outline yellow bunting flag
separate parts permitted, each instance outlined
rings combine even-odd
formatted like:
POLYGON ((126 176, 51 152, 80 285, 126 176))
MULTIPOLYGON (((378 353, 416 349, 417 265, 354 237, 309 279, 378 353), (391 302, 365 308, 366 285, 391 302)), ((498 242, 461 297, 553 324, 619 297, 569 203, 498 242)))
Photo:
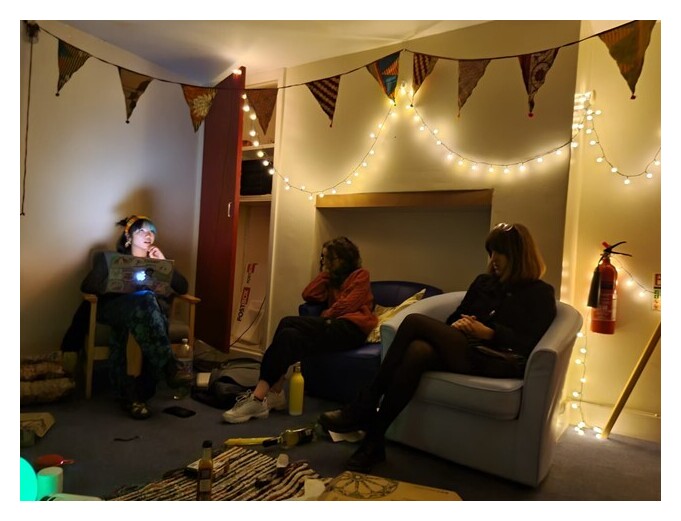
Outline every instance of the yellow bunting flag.
POLYGON ((252 106, 264 132, 267 133, 276 102, 278 90, 277 88, 270 88, 266 89, 247 89, 246 91, 248 100, 252 106))
POLYGON ((559 49, 556 48, 529 54, 518 56, 528 97, 529 113, 529 117, 533 117, 534 101, 534 97, 536 93, 543 84, 549 71, 552 66, 559 49))
POLYGON ((126 104, 126 123, 129 123, 129 120, 136 106, 139 99, 153 79, 153 78, 119 67, 118 68, 126 104))
POLYGON ((459 72, 458 81, 458 116, 460 116, 461 109, 484 74, 490 61, 489 59, 481 59, 479 60, 460 60, 458 63, 459 72))
POLYGON ((306 85, 330 120, 330 126, 332 126, 336 103, 339 90, 340 75, 335 76, 307 83, 306 85))
POLYGON ((611 56, 617 62, 620 72, 627 82, 631 92, 631 99, 635 99, 635 90, 637 82, 642 70, 645 53, 650 42, 651 34, 656 22, 655 20, 643 20, 630 23, 599 35, 600 39, 605 43, 611 56))
POLYGON ((400 51, 384 57, 366 66, 368 70, 376 79, 384 92, 391 100, 395 101, 395 92, 399 71, 399 61, 400 51))
POLYGON ((413 77, 412 84, 414 95, 425 80, 432 72, 438 60, 438 58, 434 56, 430 56, 425 54, 415 53, 413 60, 413 77))
POLYGON ((195 132, 197 131, 203 121, 208 115, 214 99, 217 94, 217 89, 213 88, 197 87, 196 86, 182 85, 183 93, 190 110, 190 114, 195 132))
POLYGON ((58 61, 59 75, 57 91, 56 95, 58 96, 61 89, 82 66, 91 55, 59 39, 58 46, 58 61))

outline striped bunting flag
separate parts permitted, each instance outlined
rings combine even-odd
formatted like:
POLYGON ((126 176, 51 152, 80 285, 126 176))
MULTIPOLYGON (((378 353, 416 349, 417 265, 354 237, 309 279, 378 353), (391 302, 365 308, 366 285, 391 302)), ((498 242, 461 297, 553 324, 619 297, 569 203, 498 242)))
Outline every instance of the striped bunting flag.
POLYGON ((412 84, 414 93, 415 95, 427 76, 431 74, 438 59, 437 57, 431 56, 425 54, 415 53, 413 60, 413 80, 412 84))
POLYGON ((58 61, 59 75, 57 91, 56 95, 58 96, 61 89, 84 64, 91 55, 59 39, 58 44, 58 61))
POLYGON ((339 89, 339 86, 341 75, 335 76, 307 83, 306 85, 330 120, 330 126, 332 126, 339 89))

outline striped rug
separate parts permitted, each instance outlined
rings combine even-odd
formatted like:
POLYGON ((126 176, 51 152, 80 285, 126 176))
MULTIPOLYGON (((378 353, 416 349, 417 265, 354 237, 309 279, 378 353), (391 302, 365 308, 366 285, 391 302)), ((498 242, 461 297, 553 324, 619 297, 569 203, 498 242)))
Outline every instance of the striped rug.
MULTIPOLYGON (((256 478, 266 475, 276 470, 276 460, 267 455, 254 450, 241 447, 232 447, 214 457, 214 466, 218 474, 214 482, 212 492, 212 500, 218 501, 239 500, 273 501, 289 499, 303 494, 305 479, 321 477, 304 462, 292 462, 282 476, 278 476, 264 486, 256 487, 256 478), (229 467, 226 473, 219 472, 228 461, 229 467)), ((144 485, 133 487, 127 487, 106 499, 116 501, 159 501, 196 500, 196 479, 186 475, 181 468, 167 475, 163 479, 144 485)))

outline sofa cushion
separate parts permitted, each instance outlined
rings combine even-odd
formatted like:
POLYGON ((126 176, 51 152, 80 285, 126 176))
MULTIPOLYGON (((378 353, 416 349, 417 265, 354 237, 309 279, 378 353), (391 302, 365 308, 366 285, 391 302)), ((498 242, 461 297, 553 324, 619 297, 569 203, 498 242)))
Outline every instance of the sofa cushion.
POLYGON ((426 287, 417 292, 396 306, 383 306, 379 304, 375 304, 374 313, 378 319, 378 323, 374 329, 369 334, 367 338, 367 343, 381 343, 380 327, 382 323, 391 318, 400 311, 423 298, 426 292, 426 287))
POLYGON ((523 380, 517 379, 486 378, 446 372, 433 371, 425 373, 422 377, 414 399, 468 412, 500 420, 513 420, 519 416, 522 397, 523 380))

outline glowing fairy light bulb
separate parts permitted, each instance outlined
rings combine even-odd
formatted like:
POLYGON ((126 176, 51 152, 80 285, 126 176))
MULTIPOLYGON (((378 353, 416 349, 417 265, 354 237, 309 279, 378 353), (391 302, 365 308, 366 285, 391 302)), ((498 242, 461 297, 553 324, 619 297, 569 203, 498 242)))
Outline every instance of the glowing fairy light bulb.
POLYGON ((612 166, 610 170, 612 173, 616 173, 618 172, 618 168, 613 166, 613 168, 612 166))
POLYGON ((253 113, 249 115, 249 119, 252 121, 255 121, 257 119, 257 115, 254 113, 253 113))
POLYGON ((503 170, 504 175, 505 174, 509 174, 510 172, 510 168, 507 166, 505 166, 503 170))
POLYGON ((602 163, 604 161, 604 157, 600 156, 596 158, 596 162, 598 163, 602 163))
POLYGON ((257 157, 260 158, 264 157, 265 153, 261 150, 258 150, 256 153, 257 157))
POLYGON ((651 172, 647 172, 646 171, 645 176, 647 179, 651 179, 653 178, 653 174, 651 172))
POLYGON ((253 129, 249 131, 249 135, 252 137, 255 137, 257 134, 257 132, 253 129))
POLYGON ((263 166, 269 166, 270 162, 268 159, 264 159, 262 162, 263 166))
POLYGON ((537 158, 537 162, 539 163, 543 163, 544 159, 542 156, 541 156, 537 158))

